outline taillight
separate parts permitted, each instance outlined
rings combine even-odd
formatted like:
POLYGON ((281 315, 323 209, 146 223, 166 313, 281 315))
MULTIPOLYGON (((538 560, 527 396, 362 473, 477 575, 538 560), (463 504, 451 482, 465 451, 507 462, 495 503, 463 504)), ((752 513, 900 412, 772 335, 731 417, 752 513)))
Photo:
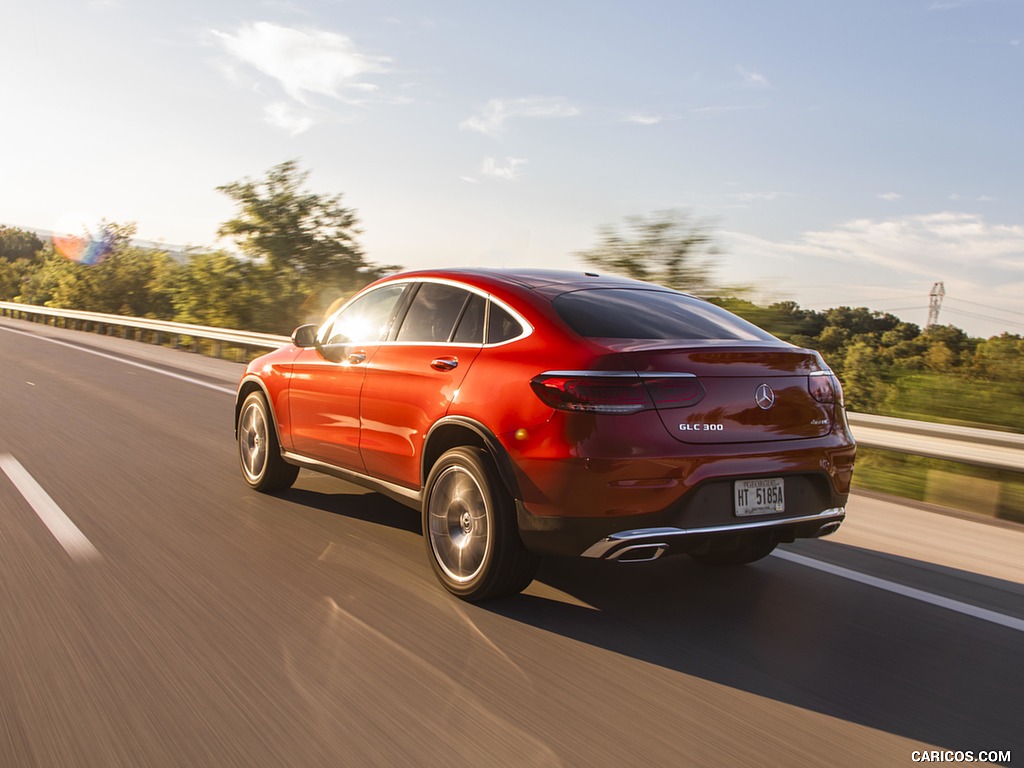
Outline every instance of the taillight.
POLYGON ((693 376, 659 376, 652 377, 644 376, 643 381, 656 407, 662 409, 685 407, 691 406, 701 401, 706 393, 699 380, 693 376))
POLYGON ((691 406, 704 397, 704 390, 695 377, 655 376, 641 377, 634 373, 602 372, 555 372, 538 375, 531 382, 531 386, 540 399, 550 407, 566 411, 614 414, 628 414, 651 408, 670 408, 691 406))
POLYGON ((810 374, 808 381, 810 393, 815 400, 824 404, 834 404, 843 405, 843 391, 839 381, 831 371, 820 371, 810 374))

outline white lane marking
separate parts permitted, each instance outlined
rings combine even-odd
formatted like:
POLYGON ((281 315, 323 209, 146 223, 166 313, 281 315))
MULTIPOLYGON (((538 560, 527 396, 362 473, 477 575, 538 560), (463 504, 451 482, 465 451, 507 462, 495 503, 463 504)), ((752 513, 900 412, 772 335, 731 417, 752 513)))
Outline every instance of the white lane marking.
POLYGON ((92 544, 81 532, 22 465, 11 454, 0 454, 0 467, 23 496, 52 534, 73 559, 80 561, 100 559, 100 554, 92 544))
POLYGON ((772 554, 783 560, 815 569, 853 581, 929 604, 943 608, 1019 631, 1024 631, 1024 619, 1012 617, 990 610, 869 575, 787 551, 777 550, 772 554))
POLYGON ((188 376, 176 373, 159 368, 80 346, 64 341, 5 327, 0 327, 1 330, 60 345, 132 366, 195 384, 216 391, 233 395, 237 393, 235 389, 217 385, 188 376))

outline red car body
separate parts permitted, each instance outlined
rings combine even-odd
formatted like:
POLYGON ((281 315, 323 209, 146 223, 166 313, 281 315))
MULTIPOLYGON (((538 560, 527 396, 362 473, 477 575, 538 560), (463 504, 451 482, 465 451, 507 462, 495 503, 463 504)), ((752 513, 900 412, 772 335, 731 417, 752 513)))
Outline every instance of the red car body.
POLYGON ((781 542, 832 533, 844 517, 856 449, 846 421, 840 384, 816 352, 788 345, 714 305, 651 284, 574 272, 455 269, 412 272, 389 277, 368 286, 318 329, 298 329, 291 344, 250 362, 239 386, 235 412, 244 478, 261 491, 290 486, 298 467, 327 472, 379 491, 423 511, 428 554, 443 584, 468 600, 516 592, 530 581, 537 556, 553 552, 635 562, 684 551, 705 562, 724 565, 753 561, 781 542), (675 323, 674 312, 701 338, 666 338, 660 321, 675 323), (634 325, 651 338, 623 337, 634 325), (359 320, 372 328, 349 333, 359 320))

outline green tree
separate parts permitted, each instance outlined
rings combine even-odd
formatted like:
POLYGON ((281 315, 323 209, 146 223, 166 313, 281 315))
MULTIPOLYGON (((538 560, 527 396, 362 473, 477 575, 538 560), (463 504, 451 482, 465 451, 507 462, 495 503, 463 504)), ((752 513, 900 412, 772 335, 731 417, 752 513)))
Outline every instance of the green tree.
POLYGON ((135 230, 134 224, 104 223, 100 238, 106 253, 101 262, 94 264, 82 264, 61 256, 52 245, 44 246, 35 263, 22 280, 18 300, 24 303, 142 317, 170 318, 172 313, 170 286, 165 284, 164 275, 176 265, 165 252, 131 245, 131 238, 135 230))
POLYGON ((20 294, 23 284, 35 265, 33 261, 24 258, 13 261, 0 260, 0 301, 11 301, 20 294))
POLYGON ((777 302, 765 307, 742 298, 730 297, 726 298, 711 298, 710 301, 719 305, 766 330, 779 338, 801 346, 807 345, 798 341, 812 339, 820 334, 825 324, 825 316, 815 311, 801 308, 796 302, 790 301, 777 302))
POLYGON ((1024 389, 1024 339, 1019 335, 1005 333, 998 337, 992 337, 978 344, 974 355, 973 366, 979 375, 990 381, 1003 381, 1015 383, 1024 389))
POLYGON ((197 324, 257 331, 267 330, 262 311, 264 298, 272 292, 260 284, 261 271, 257 265, 222 251, 190 255, 188 262, 177 275, 173 298, 176 321, 197 324))
POLYGON ((862 339, 858 339, 847 348, 842 367, 842 380, 847 406, 850 410, 877 413, 886 400, 888 388, 885 378, 887 368, 885 354, 862 339))
POLYGON ((21 259, 33 259, 43 247, 43 243, 35 233, 22 229, 0 225, 0 261, 12 262, 21 259))
POLYGON ((672 288, 703 295, 713 292, 713 257, 718 255, 710 225, 704 221, 696 221, 685 211, 675 209, 656 212, 649 216, 630 216, 625 219, 624 231, 618 226, 606 225, 599 228, 597 246, 573 254, 587 264, 600 270, 660 284, 672 288))
POLYGON ((347 294, 395 267, 383 267, 368 262, 357 239, 360 233, 356 211, 341 205, 341 195, 323 195, 303 189, 310 172, 300 170, 297 161, 291 160, 272 167, 263 179, 239 181, 217 187, 238 205, 237 216, 221 224, 217 234, 233 240, 256 268, 248 274, 253 283, 271 289, 261 303, 271 314, 276 331, 290 326, 297 320, 316 315, 340 294, 347 294))

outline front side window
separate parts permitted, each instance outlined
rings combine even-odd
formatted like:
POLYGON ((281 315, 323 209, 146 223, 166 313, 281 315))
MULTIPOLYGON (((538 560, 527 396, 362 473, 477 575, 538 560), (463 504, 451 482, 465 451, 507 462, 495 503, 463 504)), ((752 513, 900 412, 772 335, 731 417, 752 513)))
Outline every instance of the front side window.
POLYGON ((355 300, 343 309, 327 326, 321 337, 321 344, 369 343, 384 341, 389 334, 399 300, 406 288, 405 283, 396 285, 387 285, 369 292, 355 300))

